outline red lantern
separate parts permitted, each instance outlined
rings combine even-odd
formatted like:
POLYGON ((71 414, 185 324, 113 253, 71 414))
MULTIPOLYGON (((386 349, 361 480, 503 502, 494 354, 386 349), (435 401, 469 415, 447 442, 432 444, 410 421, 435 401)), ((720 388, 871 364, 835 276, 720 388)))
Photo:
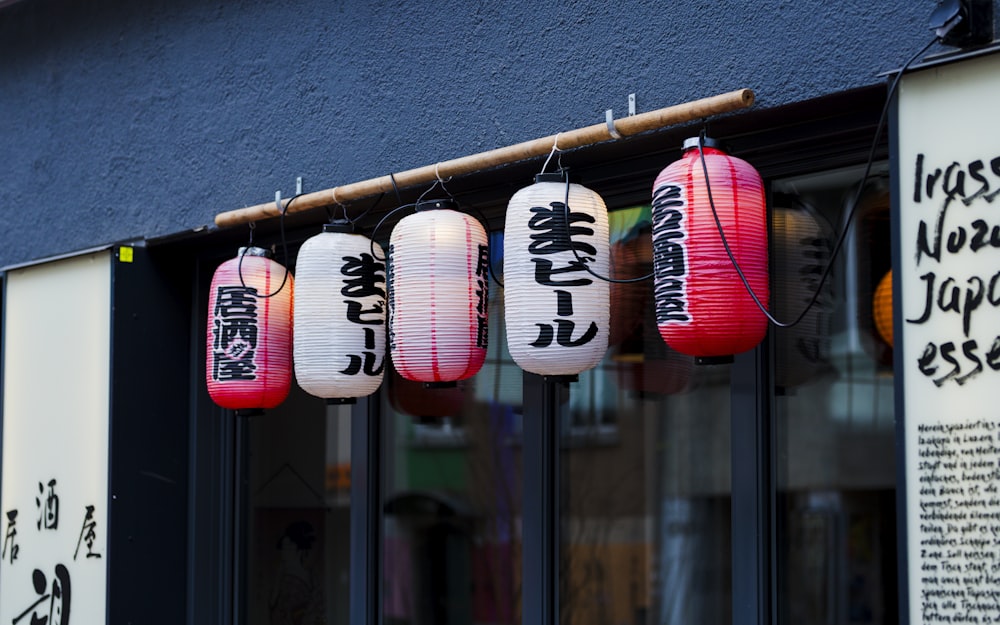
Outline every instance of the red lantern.
POLYGON ((747 162, 724 153, 711 139, 705 139, 702 150, 709 175, 711 203, 697 138, 685 140, 683 157, 662 171, 653 185, 653 224, 654 294, 658 328, 663 339, 675 350, 708 361, 753 349, 766 335, 767 319, 751 298, 727 253, 713 214, 712 203, 733 256, 762 305, 768 302, 768 253, 764 191, 761 177, 747 162))
POLYGON ((292 306, 293 278, 283 266, 267 257, 268 252, 260 248, 241 248, 238 257, 226 261, 216 269, 210 288, 206 340, 206 380, 210 396, 220 407, 243 411, 253 411, 275 407, 285 399, 290 389, 292 374, 292 306))
POLYGON ((389 375, 388 388, 390 404, 397 412, 411 416, 419 423, 437 423, 446 418, 450 418, 453 423, 460 420, 464 403, 465 389, 458 385, 442 387, 426 387, 423 383, 407 380, 394 371, 389 375))
POLYGON ((475 218, 452 209, 454 202, 445 199, 418 203, 417 212, 402 219, 394 228, 390 238, 388 269, 390 351, 395 369, 406 379, 428 383, 457 381, 476 375, 485 360, 487 341, 487 299, 489 251, 486 231, 475 218))

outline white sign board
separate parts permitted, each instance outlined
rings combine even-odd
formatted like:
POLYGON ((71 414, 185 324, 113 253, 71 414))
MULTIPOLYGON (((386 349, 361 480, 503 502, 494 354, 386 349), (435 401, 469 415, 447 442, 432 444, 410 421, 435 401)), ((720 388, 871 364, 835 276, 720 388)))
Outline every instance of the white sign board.
POLYGON ((910 623, 1000 623, 1000 267, 1000 56, 992 55, 931 67, 902 77, 898 108, 898 193, 901 265, 897 267, 901 296, 895 298, 902 315, 902 341, 896 344, 897 372, 902 372, 905 429, 906 511, 909 605, 910 623))
POLYGON ((6 276, 3 358, 2 466, 0 471, 0 534, 3 538, 0 565, 0 623, 18 625, 44 622, 48 625, 97 625, 106 621, 109 419, 111 287, 111 252, 100 252, 9 271, 6 276))

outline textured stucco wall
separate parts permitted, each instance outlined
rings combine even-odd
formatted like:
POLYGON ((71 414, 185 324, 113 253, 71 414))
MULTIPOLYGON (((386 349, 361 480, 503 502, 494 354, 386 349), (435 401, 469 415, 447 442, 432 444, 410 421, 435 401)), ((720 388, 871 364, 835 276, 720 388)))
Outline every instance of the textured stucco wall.
POLYGON ((296 175, 305 177, 308 190, 344 184, 602 121, 606 107, 624 113, 627 94, 636 93, 642 111, 744 87, 755 89, 758 107, 772 107, 882 81, 876 74, 897 67, 931 37, 926 24, 935 2, 906 0, 697 0, 686 2, 527 2, 348 0, 27 0, 0 9, 0 198, 5 221, 0 233, 0 266, 135 236, 159 236, 211 223, 215 213, 268 200, 279 187, 291 193, 296 175))

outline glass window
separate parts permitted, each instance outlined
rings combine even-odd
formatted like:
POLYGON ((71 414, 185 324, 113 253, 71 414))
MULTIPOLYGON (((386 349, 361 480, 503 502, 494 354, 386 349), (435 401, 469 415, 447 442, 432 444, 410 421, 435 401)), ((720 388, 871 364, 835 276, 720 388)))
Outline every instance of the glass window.
MULTIPOLYGON (((561 586, 560 613, 562 622, 582 625, 731 623, 731 515, 730 400, 729 365, 695 366, 694 359, 670 350, 657 332, 651 280, 633 283, 612 285, 610 347, 602 363, 571 384, 563 408, 561 586)), ((650 207, 644 205, 610 214, 613 278, 633 278, 651 273, 652 264, 650 207)))
MULTIPOLYGON (((863 190, 850 233, 816 302, 797 327, 773 329, 777 465, 778 621, 798 625, 841 623, 896 623, 896 595, 894 423, 891 330, 876 324, 877 288, 891 267, 888 181, 883 163, 863 190)), ((830 258, 835 239, 849 221, 848 209, 857 194, 863 170, 851 168, 774 182, 772 208, 773 306, 780 320, 791 320, 803 310, 818 286, 820 274, 830 258)))
MULTIPOLYGON (((383 386, 381 464, 383 479, 383 544, 382 615, 386 625, 520 624, 521 585, 521 373, 507 353, 501 291, 492 282, 489 291, 489 336, 486 363, 477 375, 452 387, 432 388, 405 379, 387 366, 387 384, 383 386)), ((492 235, 491 248, 495 255, 502 253, 502 235, 492 235)), ((494 258, 493 267, 500 267, 499 258, 494 258)))
POLYGON ((251 625, 302 624, 347 624, 349 619, 350 475, 350 405, 330 406, 293 385, 289 398, 280 406, 261 416, 246 417, 247 447, 245 526, 245 622, 251 625))

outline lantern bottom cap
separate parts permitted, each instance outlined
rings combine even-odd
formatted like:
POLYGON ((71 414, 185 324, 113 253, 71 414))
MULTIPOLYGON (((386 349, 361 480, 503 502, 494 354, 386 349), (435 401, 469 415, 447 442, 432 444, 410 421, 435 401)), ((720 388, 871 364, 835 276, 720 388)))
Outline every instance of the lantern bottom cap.
POLYGON ((427 389, 432 389, 455 388, 457 385, 457 381, 431 381, 427 382, 423 382, 423 387, 427 389))
POLYGON ((544 381, 548 382, 568 384, 579 381, 579 378, 577 374, 572 374, 568 375, 542 375, 544 381))
POLYGON ((326 398, 324 402, 328 405, 345 405, 356 404, 358 400, 354 397, 344 397, 340 398, 326 398))
POLYGON ((242 408, 240 409, 236 409, 235 413, 237 417, 251 417, 260 416, 264 415, 264 410, 260 408, 242 408))
POLYGON ((730 364, 734 362, 734 355, 719 355, 717 356, 699 356, 695 358, 695 364, 700 365, 713 365, 730 364))

